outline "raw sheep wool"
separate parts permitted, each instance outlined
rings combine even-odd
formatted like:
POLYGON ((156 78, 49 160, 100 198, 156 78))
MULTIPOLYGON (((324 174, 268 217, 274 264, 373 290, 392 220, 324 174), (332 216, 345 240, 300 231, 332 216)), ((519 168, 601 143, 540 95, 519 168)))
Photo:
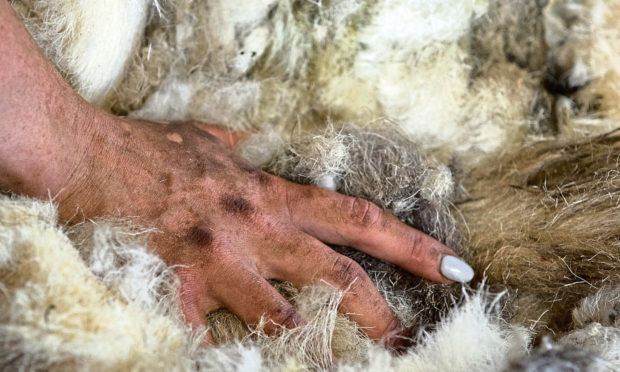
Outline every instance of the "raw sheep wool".
POLYGON ((551 1, 545 12, 544 22, 546 43, 550 51, 549 56, 547 85, 554 91, 568 98, 559 100, 556 110, 562 113, 563 119, 560 123, 563 131, 571 133, 575 132, 579 135, 593 133, 614 129, 618 125, 608 119, 619 120, 620 116, 617 104, 620 85, 620 62, 617 51, 620 46, 620 30, 617 25, 617 20, 620 15, 620 2, 615 0, 606 1, 600 0, 588 0, 586 1, 551 1))
POLYGON ((337 308, 343 293, 328 286, 296 288, 285 282, 271 282, 309 321, 305 326, 267 337, 260 324, 249 327, 224 309, 207 314, 216 345, 203 349, 204 329, 189 330, 178 307, 178 284, 173 270, 149 252, 146 242, 149 232, 125 220, 98 219, 69 227, 58 224, 54 203, 0 195, 0 370, 219 370, 520 371, 547 370, 620 371, 620 116, 618 109, 620 85, 620 0, 257 0, 109 0, 94 2, 79 0, 14 0, 10 1, 45 54, 82 97, 114 114, 154 120, 200 120, 254 133, 237 147, 239 154, 266 171, 288 179, 372 200, 403 221, 448 244, 474 266, 476 276, 471 286, 433 284, 348 247, 332 247, 360 262, 397 316, 410 330, 412 345, 399 356, 372 342, 337 308))
MULTIPOLYGON (((620 129, 602 136, 576 141, 542 141, 524 148, 500 161, 498 166, 480 168, 477 174, 472 174, 467 187, 467 193, 456 205, 463 215, 468 233, 468 247, 466 256, 479 274, 484 273, 490 282, 505 284, 518 291, 514 306, 515 318, 519 323, 529 322, 535 330, 557 332, 568 331, 572 325, 569 311, 582 299, 604 285, 617 285, 620 281, 620 173, 620 129)), ((593 306, 586 303, 576 319, 581 325, 588 309, 593 306)))
MULTIPOLYGON (((436 2, 405 0, 326 1, 272 0, 254 1, 251 6, 241 1, 178 1, 162 3, 162 17, 152 16, 140 46, 132 58, 124 79, 103 105, 113 112, 147 119, 170 120, 192 119, 220 123, 235 129, 273 127, 286 136, 294 125, 310 128, 323 123, 325 119, 366 123, 385 117, 395 120, 405 132, 422 140, 445 161, 456 155, 475 159, 510 143, 519 143, 527 132, 539 132, 551 110, 539 88, 541 79, 504 60, 494 60, 473 74, 478 58, 480 33, 491 39, 500 38, 490 29, 500 27, 504 19, 489 24, 487 10, 496 6, 480 0, 455 0, 436 2)), ((517 2, 502 1, 523 19, 531 20, 529 8, 517 2)))
MULTIPOLYGON (((90 269, 67 236, 57 224, 57 212, 53 204, 22 199, 13 199, 3 196, 0 200, 0 249, 4 258, 0 270, 0 345, 0 364, 3 370, 100 370, 189 368, 192 354, 199 348, 200 334, 192 335, 170 306, 151 306, 161 300, 144 301, 145 296, 151 296, 149 283, 130 274, 131 267, 122 268, 121 277, 137 281, 128 283, 115 279, 98 278, 95 273, 114 275, 115 263, 92 256, 90 269), (169 359, 159 358, 161 348, 168 350, 169 359), (105 268, 101 267, 102 261, 108 261, 105 268), (146 287, 144 291, 134 290, 138 287, 146 287)), ((101 234, 94 234, 94 255, 112 256, 119 252, 114 244, 107 245, 114 237, 102 239, 101 234)), ((165 270, 148 271, 162 265, 159 259, 154 257, 143 267, 142 278, 156 282, 165 282, 165 270)))

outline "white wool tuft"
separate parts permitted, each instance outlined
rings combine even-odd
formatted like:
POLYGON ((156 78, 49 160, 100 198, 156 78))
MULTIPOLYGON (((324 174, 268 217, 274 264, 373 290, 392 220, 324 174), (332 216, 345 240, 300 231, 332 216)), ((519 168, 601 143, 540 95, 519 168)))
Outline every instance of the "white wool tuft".
POLYGON ((329 190, 333 191, 337 191, 339 187, 339 183, 336 175, 332 174, 326 174, 319 176, 319 178, 314 182, 316 182, 316 186, 329 190))
MULTIPOLYGON (((529 337, 528 332, 523 328, 510 326, 501 319, 497 306, 497 302, 487 303, 481 294, 467 297, 463 306, 449 315, 447 319, 441 322, 436 332, 431 334, 423 334, 415 354, 411 355, 408 362, 417 367, 420 371, 432 369, 458 371, 495 371, 502 370, 506 365, 508 361, 524 354, 528 350, 529 337)), ((498 297, 493 301, 499 301, 498 297)))
POLYGON ((583 327, 592 322, 596 322, 606 326, 620 326, 620 286, 606 285, 601 288, 595 293, 581 300, 578 306, 572 311, 572 317, 574 322, 577 327, 583 327))
POLYGON ((199 351, 196 355, 196 364, 197 370, 204 371, 256 372, 266 371, 260 351, 256 346, 248 345, 244 345, 240 343, 233 343, 223 346, 219 346, 199 351))
POLYGON ((246 139, 242 142, 238 144, 236 149, 239 154, 254 165, 260 167, 264 166, 269 163, 275 154, 283 145, 283 141, 278 132, 269 126, 264 126, 259 132, 253 133, 246 139))
POLYGON ((144 103, 140 109, 131 113, 131 116, 134 117, 149 120, 185 120, 188 115, 188 108, 193 92, 193 87, 190 83, 174 77, 170 74, 162 83, 161 87, 150 96, 144 103))
POLYGON ((15 7, 25 6, 40 15, 40 19, 26 17, 25 23, 39 45, 61 72, 67 76, 74 87, 88 101, 95 104, 102 104, 107 95, 119 81, 143 31, 151 0, 107 0, 103 1, 75 0, 52 1, 38 0, 17 0, 15 7))
POLYGON ((362 370, 379 372, 387 370, 400 371, 450 371, 454 372, 485 371, 494 372, 503 370, 511 360, 522 357, 528 352, 529 334, 524 328, 510 326, 500 318, 498 302, 501 296, 494 298, 491 303, 482 291, 472 295, 466 295, 463 304, 452 311, 438 326, 435 332, 421 332, 417 345, 401 357, 395 357, 385 350, 375 347, 369 348, 368 363, 366 364, 340 367, 339 371, 344 372, 362 370))
POLYGON ((373 90, 386 115, 398 121, 409 135, 440 146, 448 144, 454 146, 463 142, 467 129, 460 124, 462 107, 468 94, 469 67, 465 62, 467 51, 458 44, 459 39, 469 34, 471 21, 486 12, 486 1, 452 1, 436 2, 405 0, 380 1, 370 25, 364 28, 358 40, 365 47, 356 55, 353 74, 358 78, 370 82, 374 86, 373 90))
POLYGON ((360 40, 373 48, 364 56, 373 60, 384 60, 387 56, 394 62, 405 62, 412 53, 429 53, 423 49, 429 47, 433 49, 440 48, 442 43, 454 43, 469 32, 471 20, 485 13, 489 2, 482 0, 452 0, 431 2, 422 0, 390 0, 379 2, 377 13, 369 27, 365 29, 360 40))
POLYGON ((71 236, 91 272, 97 276, 107 288, 118 293, 124 299, 146 309, 154 309, 166 313, 178 311, 170 307, 176 305, 176 297, 177 283, 172 272, 159 257, 147 251, 144 239, 149 230, 138 230, 130 228, 131 224, 127 221, 101 220, 82 224, 72 228, 71 236))
POLYGON ((437 165, 437 168, 429 168, 427 177, 426 175, 423 180, 420 191, 420 194, 422 198, 433 201, 440 202, 444 200, 448 200, 452 195, 454 191, 454 182, 452 173, 445 165, 437 165))

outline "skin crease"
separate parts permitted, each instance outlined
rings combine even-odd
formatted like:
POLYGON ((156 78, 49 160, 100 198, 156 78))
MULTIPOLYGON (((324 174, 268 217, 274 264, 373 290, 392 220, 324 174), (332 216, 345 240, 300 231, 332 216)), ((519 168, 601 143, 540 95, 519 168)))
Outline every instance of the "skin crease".
POLYGON ((61 223, 74 223, 97 216, 130 216, 140 225, 157 228, 158 232, 150 235, 149 247, 169 265, 179 265, 176 270, 181 282, 181 304, 187 321, 195 326, 206 325, 206 314, 218 308, 227 308, 249 324, 256 324, 263 315, 271 320, 267 332, 277 332, 279 325, 290 328, 305 323, 294 308, 265 279, 287 280, 297 286, 319 283, 323 280, 348 291, 339 308, 360 324, 371 338, 397 346, 402 327, 361 267, 352 260, 333 251, 325 243, 351 246, 402 267, 415 274, 444 283, 451 283, 439 273, 441 256, 456 254, 448 248, 424 234, 405 225, 372 203, 311 186, 297 185, 260 171, 234 153, 231 146, 245 136, 203 123, 155 123, 112 116, 90 105, 77 96, 43 55, 5 0, 0 0, 0 106, 0 190, 45 199, 52 196, 58 204, 61 223))

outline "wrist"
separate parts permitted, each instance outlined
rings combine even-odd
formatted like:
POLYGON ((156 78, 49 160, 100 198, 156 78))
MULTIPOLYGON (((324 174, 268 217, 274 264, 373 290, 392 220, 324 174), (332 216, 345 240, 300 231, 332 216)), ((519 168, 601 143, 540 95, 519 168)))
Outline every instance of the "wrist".
POLYGON ((35 101, 32 106, 14 107, 5 113, 2 125, 3 133, 0 137, 0 186, 3 190, 38 198, 57 197, 72 179, 78 177, 76 171, 80 166, 89 142, 97 130, 95 123, 96 110, 77 96, 70 94, 58 94, 47 97, 45 105, 38 105, 35 101))
POLYGON ((65 222, 75 214, 77 207, 83 216, 94 216, 100 213, 98 204, 104 201, 105 197, 101 193, 113 176, 118 164, 118 155, 127 145, 127 139, 123 137, 120 123, 122 119, 111 115, 95 107, 80 99, 80 104, 78 104, 70 117, 59 123, 59 127, 55 129, 59 149, 61 153, 57 158, 60 163, 58 167, 62 171, 57 174, 53 175, 52 183, 55 187, 53 195, 59 206, 60 219, 65 222))
POLYGON ((41 52, 7 2, 0 1, 0 24, 2 31, 0 48, 0 191, 8 191, 40 198, 57 195, 79 167, 80 157, 88 148, 89 139, 96 133, 95 118, 101 116, 96 109, 89 105, 76 94, 72 90, 41 52))

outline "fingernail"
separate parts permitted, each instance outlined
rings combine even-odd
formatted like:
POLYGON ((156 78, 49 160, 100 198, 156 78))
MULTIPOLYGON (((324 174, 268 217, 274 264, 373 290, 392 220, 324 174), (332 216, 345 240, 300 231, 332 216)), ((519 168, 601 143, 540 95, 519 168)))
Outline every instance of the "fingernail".
POLYGON ((440 268, 442 275, 447 278, 454 281, 463 283, 471 281, 473 279, 474 273, 473 269, 464 261, 456 257, 447 255, 443 257, 440 268))

